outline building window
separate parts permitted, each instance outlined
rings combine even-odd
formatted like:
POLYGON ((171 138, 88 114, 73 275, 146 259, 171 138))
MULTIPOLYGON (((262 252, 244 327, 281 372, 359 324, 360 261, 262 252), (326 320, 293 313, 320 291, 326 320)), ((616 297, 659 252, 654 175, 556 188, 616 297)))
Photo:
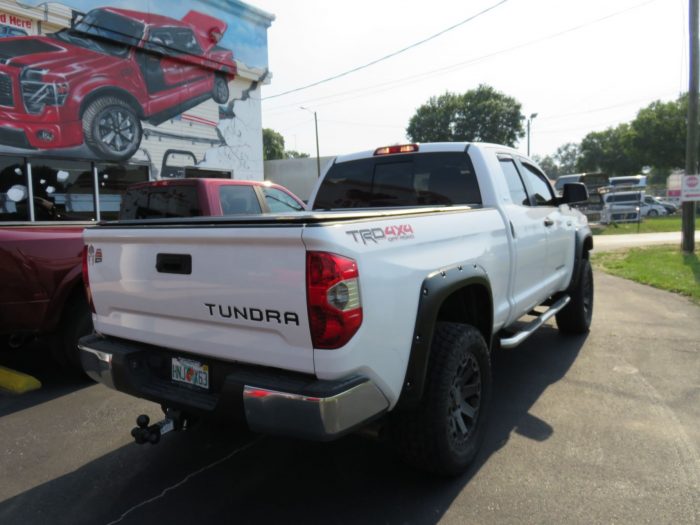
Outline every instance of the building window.
POLYGON ((32 183, 34 206, 34 216, 36 221, 96 221, 94 180, 91 162, 45 159, 36 159, 31 162, 32 183))
POLYGON ((23 157, 12 157, 0 156, 0 221, 26 221, 30 220, 29 202, 29 191, 25 163, 23 157))
POLYGON ((144 165, 96 164, 97 174, 99 198, 100 220, 117 220, 118 218, 123 196, 126 190, 129 185, 141 182, 145 182, 149 180, 149 167, 144 165))

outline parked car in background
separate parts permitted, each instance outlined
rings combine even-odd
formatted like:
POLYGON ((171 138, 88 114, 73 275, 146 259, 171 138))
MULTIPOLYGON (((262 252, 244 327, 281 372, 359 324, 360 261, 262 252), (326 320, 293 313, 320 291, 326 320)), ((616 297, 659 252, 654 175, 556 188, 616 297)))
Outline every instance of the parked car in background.
POLYGON ((572 205, 585 215, 590 222, 599 222, 601 217, 601 212, 603 208, 603 204, 600 190, 609 186, 609 178, 606 174, 599 172, 586 173, 566 175, 562 175, 557 178, 554 185, 557 192, 560 196, 566 183, 583 183, 588 191, 589 199, 585 202, 572 205))
POLYGON ((306 209, 302 200, 282 186, 268 182, 225 179, 193 178, 189 179, 170 179, 140 183, 129 187, 123 199, 118 220, 134 220, 160 218, 180 218, 200 216, 223 216, 249 214, 298 212, 306 209))
POLYGON ((653 217, 667 215, 667 210, 663 205, 656 201, 654 197, 646 195, 643 191, 612 191, 602 194, 603 205, 603 209, 601 213, 601 222, 605 223, 614 222, 635 222, 639 220, 643 217, 653 217))
POLYGON ((643 196, 643 192, 639 191, 624 191, 618 192, 611 191, 602 194, 603 207, 601 211, 600 223, 607 224, 613 222, 638 222, 641 218, 641 211, 643 196))
MULTIPOLYGON (((652 206, 658 205, 662 206, 666 210, 666 214, 670 215, 676 213, 679 209, 677 205, 672 202, 664 200, 658 197, 647 195, 645 195, 644 200, 645 204, 652 206)), ((650 216, 654 216, 655 214, 649 213, 650 216)))
POLYGON ((558 193, 562 192, 565 184, 579 182, 585 185, 590 194, 610 185, 610 178, 605 174, 601 172, 593 172, 591 173, 586 173, 562 175, 557 178, 554 184, 555 185, 555 189, 558 193))

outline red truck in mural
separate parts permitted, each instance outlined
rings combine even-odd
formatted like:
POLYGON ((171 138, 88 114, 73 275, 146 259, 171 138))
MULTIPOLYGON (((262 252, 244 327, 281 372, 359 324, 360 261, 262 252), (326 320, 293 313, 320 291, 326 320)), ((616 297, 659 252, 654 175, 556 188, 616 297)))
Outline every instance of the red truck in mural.
POLYGON ((232 51, 217 45, 227 27, 226 22, 192 10, 180 20, 160 15, 115 8, 99 8, 77 18, 70 28, 49 35, 6 38, 0 40, 0 145, 33 149, 55 149, 86 145, 98 159, 127 160, 139 149, 142 136, 141 120, 157 125, 211 98, 221 105, 229 98, 229 83, 237 73, 232 51))
MULTIPOLYGON (((0 339, 6 338, 11 346, 16 347, 38 335, 52 335, 52 354, 56 360, 73 369, 81 370, 76 340, 92 331, 92 322, 84 292, 81 267, 83 225, 30 224, 0 226, 0 305, 0 339)), ((122 199, 119 216, 121 220, 152 218, 211 216, 271 213, 287 213, 305 210, 305 205, 299 198, 284 187, 267 182, 224 179, 171 179, 134 184, 128 188, 122 199)))

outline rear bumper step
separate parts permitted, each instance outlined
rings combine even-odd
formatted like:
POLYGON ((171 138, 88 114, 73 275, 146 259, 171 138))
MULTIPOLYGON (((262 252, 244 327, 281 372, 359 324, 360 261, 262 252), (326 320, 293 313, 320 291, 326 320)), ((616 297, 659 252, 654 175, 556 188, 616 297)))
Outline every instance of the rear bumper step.
POLYGON ((366 377, 355 375, 335 381, 319 380, 312 376, 273 369, 209 360, 203 356, 188 355, 187 357, 207 361, 212 374, 211 391, 198 390, 172 382, 163 370, 168 370, 171 356, 183 356, 181 352, 94 335, 80 339, 81 361, 84 369, 91 378, 117 390, 171 407, 202 414, 210 413, 233 419, 245 418, 251 431, 315 440, 326 441, 341 437, 386 412, 390 404, 376 385, 366 377))
POLYGON ((502 348, 507 349, 514 348, 523 342, 546 322, 564 308, 570 301, 570 297, 567 295, 562 297, 558 300, 545 311, 519 331, 512 336, 500 339, 500 344, 502 348))

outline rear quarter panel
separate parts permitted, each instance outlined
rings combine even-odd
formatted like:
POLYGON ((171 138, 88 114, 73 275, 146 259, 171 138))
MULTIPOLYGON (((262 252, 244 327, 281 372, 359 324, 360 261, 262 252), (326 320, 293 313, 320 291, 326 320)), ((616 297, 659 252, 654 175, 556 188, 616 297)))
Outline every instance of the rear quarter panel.
POLYGON ((51 225, 47 226, 11 226, 0 228, 0 330, 4 333, 19 331, 46 332, 55 330, 65 300, 75 287, 81 285, 80 268, 82 249, 82 226, 51 225))
POLYGON ((400 395, 408 364, 423 279, 436 270, 460 264, 481 274, 486 273, 491 282, 494 302, 506 300, 509 267, 508 242, 502 218, 496 209, 486 208, 467 211, 389 218, 381 220, 306 227, 303 238, 307 250, 330 251, 357 260, 364 321, 359 330, 347 345, 337 350, 314 350, 315 374, 322 379, 336 379, 355 372, 368 376, 380 387, 393 406, 400 395), (378 229, 376 242, 363 238, 357 232, 368 229, 378 229), (400 230, 404 235, 391 236, 400 230))

